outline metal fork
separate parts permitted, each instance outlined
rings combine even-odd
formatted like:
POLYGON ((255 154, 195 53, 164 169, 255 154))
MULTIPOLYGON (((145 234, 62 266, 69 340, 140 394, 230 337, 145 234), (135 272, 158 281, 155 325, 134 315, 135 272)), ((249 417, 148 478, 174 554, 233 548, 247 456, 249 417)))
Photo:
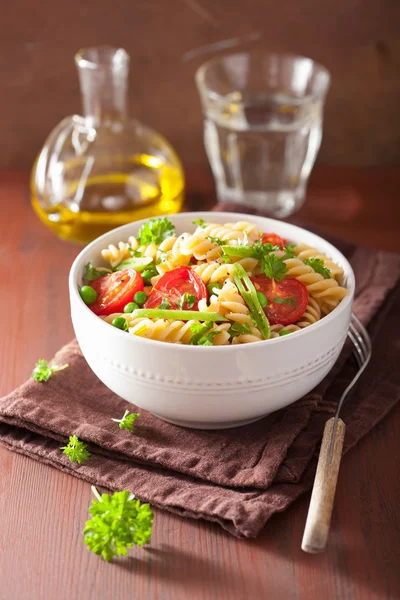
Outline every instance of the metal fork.
POLYGON ((368 333, 363 325, 356 315, 352 313, 348 336, 353 345, 353 351, 359 368, 356 374, 344 391, 339 401, 335 415, 326 422, 321 446, 316 474, 301 547, 307 553, 320 553, 325 547, 329 532, 334 498, 343 446, 345 430, 345 424, 339 417, 341 409, 349 394, 365 370, 370 360, 372 351, 371 341, 368 333))

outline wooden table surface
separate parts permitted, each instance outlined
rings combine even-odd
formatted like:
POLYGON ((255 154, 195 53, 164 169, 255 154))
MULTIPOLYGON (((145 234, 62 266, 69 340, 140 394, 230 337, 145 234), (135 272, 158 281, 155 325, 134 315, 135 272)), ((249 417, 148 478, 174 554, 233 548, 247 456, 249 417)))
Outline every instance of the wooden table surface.
MULTIPOLYGON (((91 498, 90 486, 82 481, 0 447, 0 600, 92 600, 134 598, 139 600, 233 600, 316 599, 363 600, 400 597, 400 516, 398 491, 400 410, 398 405, 343 461, 339 479, 329 544, 324 554, 314 556, 303 553, 300 547, 309 498, 305 495, 287 511, 272 518, 258 539, 249 541, 235 539, 215 525, 182 518, 157 510, 151 547, 147 549, 132 549, 129 557, 108 565, 86 550, 81 535, 91 498)), ((26 174, 1 174, 0 179, 1 319, 0 394, 8 393, 28 377, 36 360, 42 357, 51 358, 56 349, 74 336, 69 314, 67 274, 78 247, 59 241, 39 222, 30 207, 26 174)), ((369 170, 345 168, 317 168, 312 176, 308 202, 296 217, 296 221, 371 247, 399 250, 398 214, 400 171, 393 169, 369 170)), ((212 181, 207 173, 188 173, 189 205, 199 208, 209 204, 213 197, 212 181)))

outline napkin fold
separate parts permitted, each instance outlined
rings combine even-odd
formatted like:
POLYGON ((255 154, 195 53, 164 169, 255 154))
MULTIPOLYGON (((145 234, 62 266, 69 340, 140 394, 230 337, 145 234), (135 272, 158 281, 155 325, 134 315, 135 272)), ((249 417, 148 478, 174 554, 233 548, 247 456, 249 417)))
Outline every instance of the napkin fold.
MULTIPOLYGON (((55 467, 94 484, 114 490, 128 489, 143 501, 181 515, 217 522, 228 531, 240 537, 256 537, 272 514, 283 510, 312 485, 317 460, 316 453, 326 420, 334 414, 340 393, 355 372, 354 362, 348 358, 352 347, 346 344, 336 365, 319 386, 296 403, 257 422, 239 428, 215 431, 190 430, 164 422, 116 396, 98 380, 87 364, 75 340, 60 350, 53 359, 58 364, 70 363, 68 369, 58 372, 45 384, 31 380, 0 400, 0 442, 10 449, 55 467), (71 462, 59 449, 72 433, 87 442, 92 457, 80 465, 71 462), (132 433, 121 429, 110 419, 121 418, 126 409, 141 413, 132 433)), ((356 275, 357 287, 354 311, 369 328, 373 339, 373 358, 358 390, 345 404, 342 415, 346 425, 345 452, 370 430, 399 400, 400 379, 398 366, 399 362, 400 289, 396 284, 400 271, 400 257, 394 254, 344 246, 356 275)))

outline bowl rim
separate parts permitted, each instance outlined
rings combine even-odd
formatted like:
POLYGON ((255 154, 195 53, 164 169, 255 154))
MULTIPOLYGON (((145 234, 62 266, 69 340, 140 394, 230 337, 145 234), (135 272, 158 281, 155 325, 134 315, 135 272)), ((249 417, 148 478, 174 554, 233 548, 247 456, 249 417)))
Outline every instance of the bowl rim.
MULTIPOLYGON (((326 326, 346 310, 347 306, 353 302, 355 287, 355 276, 352 268, 346 257, 332 244, 317 234, 293 224, 262 216, 243 213, 215 211, 192 211, 166 215, 154 216, 131 222, 113 229, 98 237, 80 251, 72 264, 69 275, 69 285, 70 301, 73 295, 82 305, 95 327, 96 323, 110 332, 110 324, 93 313, 80 297, 78 280, 82 277, 78 272, 78 268, 85 254, 90 254, 91 249, 101 241, 104 241, 104 247, 108 246, 107 238, 114 236, 117 232, 121 232, 121 241, 133 233, 125 233, 133 229, 137 230, 141 224, 152 218, 158 218, 166 216, 174 222, 174 218, 179 221, 183 218, 190 219, 216 217, 223 219, 228 216, 227 222, 234 220, 238 221, 243 220, 260 219, 277 225, 279 235, 279 227, 289 228, 297 233, 300 238, 303 231, 321 241, 340 255, 341 263, 346 275, 349 294, 343 298, 337 307, 317 322, 296 332, 296 339, 310 334, 318 328, 326 326)), ((168 348, 172 346, 177 352, 220 352, 224 351, 231 352, 243 350, 243 344, 212 346, 196 346, 163 341, 162 344, 168 348)), ((293 337, 289 335, 265 340, 255 343, 245 344, 246 349, 261 348, 266 348, 265 344, 268 343, 268 347, 273 344, 286 343, 293 337)), ((126 336, 126 332, 113 328, 113 333, 124 337, 120 339, 131 339, 133 343, 155 344, 158 349, 162 343, 158 340, 149 339, 139 336, 126 336)))

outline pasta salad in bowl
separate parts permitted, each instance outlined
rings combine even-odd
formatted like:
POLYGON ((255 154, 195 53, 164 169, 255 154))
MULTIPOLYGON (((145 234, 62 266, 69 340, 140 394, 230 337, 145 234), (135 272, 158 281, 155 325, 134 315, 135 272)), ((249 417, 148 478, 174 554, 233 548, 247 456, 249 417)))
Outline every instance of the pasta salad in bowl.
POLYGON ((82 251, 71 268, 70 283, 72 318, 77 337, 89 365, 107 386, 122 397, 167 420, 192 427, 230 427, 259 418, 298 399, 318 384, 335 362, 346 337, 354 291, 354 275, 345 257, 325 240, 292 225, 259 217, 226 213, 186 213, 169 218, 163 217, 126 225, 104 235, 82 251))

